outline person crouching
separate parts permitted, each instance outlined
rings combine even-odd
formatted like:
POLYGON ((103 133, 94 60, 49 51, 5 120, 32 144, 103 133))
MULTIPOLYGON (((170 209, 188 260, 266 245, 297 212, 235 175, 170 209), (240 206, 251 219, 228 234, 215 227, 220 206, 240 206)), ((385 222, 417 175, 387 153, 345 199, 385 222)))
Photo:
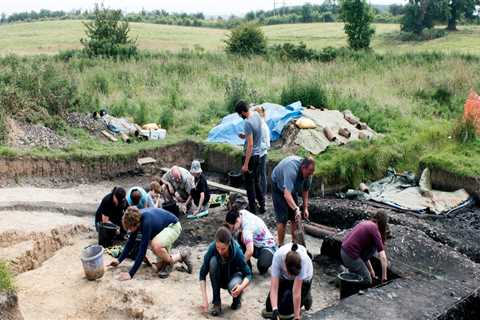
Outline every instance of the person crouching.
MULTIPOLYGON (((165 210, 158 208, 149 208, 141 210, 133 206, 127 208, 123 218, 123 227, 130 232, 129 238, 119 258, 111 262, 110 266, 115 267, 119 265, 128 255, 134 246, 138 233, 142 233, 142 240, 134 263, 129 272, 124 272, 120 274, 119 280, 131 280, 136 273, 145 257, 149 245, 156 256, 165 264, 172 266, 177 262, 182 262, 186 265, 188 274, 192 272, 192 265, 190 259, 190 254, 187 250, 172 255, 169 253, 173 244, 179 237, 182 229, 177 217, 165 210)), ((167 272, 163 277, 169 276, 167 272)))
POLYGON ((215 237, 215 241, 210 244, 205 255, 199 276, 203 301, 202 308, 204 313, 208 313, 208 309, 209 305, 206 287, 206 277, 209 273, 212 289, 213 297, 211 315, 218 316, 222 313, 221 304, 220 289, 227 289, 233 298, 231 306, 232 310, 238 310, 241 306, 241 296, 243 292, 248 286, 252 278, 252 273, 246 262, 239 244, 233 239, 229 230, 225 227, 220 227, 217 231, 215 237))

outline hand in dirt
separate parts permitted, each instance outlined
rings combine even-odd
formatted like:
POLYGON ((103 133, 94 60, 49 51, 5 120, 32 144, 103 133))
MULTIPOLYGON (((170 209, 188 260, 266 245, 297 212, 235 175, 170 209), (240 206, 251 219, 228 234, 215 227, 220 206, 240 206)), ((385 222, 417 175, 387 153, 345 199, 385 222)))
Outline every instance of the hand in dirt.
POLYGON ((385 277, 382 277, 382 283, 385 283, 387 280, 387 276, 383 276, 385 277))
POLYGON ((207 314, 208 314, 208 310, 209 306, 208 302, 206 303, 205 303, 200 306, 202 313, 207 314))
POLYGON ((231 294, 234 298, 238 297, 242 292, 241 286, 237 285, 232 289, 231 294))
POLYGON ((303 218, 307 220, 309 219, 309 212, 307 208, 305 208, 303 212, 303 218))
POLYGON ((110 262, 109 266, 112 267, 117 267, 119 265, 119 261, 116 259, 114 259, 114 260, 110 262))
POLYGON ((129 273, 127 272, 122 272, 119 277, 118 280, 123 281, 131 280, 131 277, 129 273))

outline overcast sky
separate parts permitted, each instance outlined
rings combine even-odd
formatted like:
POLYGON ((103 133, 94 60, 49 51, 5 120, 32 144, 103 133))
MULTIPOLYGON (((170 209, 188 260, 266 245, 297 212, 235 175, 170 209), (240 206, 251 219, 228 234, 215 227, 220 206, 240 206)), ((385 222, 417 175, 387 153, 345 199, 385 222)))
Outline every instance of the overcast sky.
MULTIPOLYGON (((139 11, 143 8, 146 10, 163 9, 170 12, 185 12, 189 13, 202 12, 209 15, 241 14, 251 10, 272 9, 274 4, 274 0, 103 0, 104 5, 110 8, 121 9, 125 11, 139 11)), ((0 0, 0 12, 4 12, 8 14, 15 12, 30 11, 37 11, 41 9, 58 10, 68 11, 72 9, 90 9, 100 0, 0 0)), ((325 0, 276 0, 277 7, 284 4, 288 6, 299 5, 309 2, 313 4, 321 4, 325 0)), ((371 0, 371 4, 381 4, 404 3, 407 0, 371 0)))

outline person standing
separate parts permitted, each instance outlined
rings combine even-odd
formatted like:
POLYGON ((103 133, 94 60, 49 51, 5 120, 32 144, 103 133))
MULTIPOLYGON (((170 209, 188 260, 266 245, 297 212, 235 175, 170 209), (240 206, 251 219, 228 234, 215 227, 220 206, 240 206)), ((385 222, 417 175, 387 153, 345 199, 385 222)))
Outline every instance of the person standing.
POLYGON ((372 280, 377 278, 374 270, 371 264, 370 260, 377 252, 381 263, 382 271, 381 279, 382 283, 387 281, 387 270, 388 262, 384 248, 386 228, 387 228, 388 216, 382 211, 376 213, 372 220, 368 221, 363 221, 358 224, 350 231, 342 242, 341 251, 341 256, 343 263, 348 270, 361 276, 363 280, 362 283, 366 288, 372 286, 372 280))
POLYGON ((290 156, 285 158, 273 169, 271 178, 272 184, 272 197, 277 224, 278 246, 282 246, 284 242, 287 221, 291 221, 291 233, 293 243, 296 239, 295 232, 297 228, 297 221, 302 218, 309 219, 309 213, 308 209, 309 199, 309 191, 312 181, 312 176, 315 170, 315 163, 313 159, 309 157, 303 158, 296 156, 290 156), (303 211, 298 204, 298 197, 299 193, 302 197, 303 201, 303 211))
POLYGON ((313 266, 311 258, 308 255, 305 247, 294 243, 290 243, 283 246, 275 253, 271 270, 271 284, 270 291, 266 300, 266 307, 262 312, 262 317, 274 320, 285 318, 301 320, 301 307, 304 306, 306 310, 310 309, 312 305, 311 289, 313 274, 313 266))
POLYGON ((231 306, 232 311, 241 308, 241 296, 243 292, 248 286, 252 278, 252 273, 246 262, 239 244, 233 239, 229 230, 225 227, 220 227, 217 231, 215 237, 215 241, 210 244, 204 258, 199 275, 203 302, 201 306, 204 313, 207 313, 209 304, 206 287, 206 275, 210 275, 213 297, 211 315, 218 316, 222 313, 220 292, 221 288, 228 290, 233 299, 231 306))
POLYGON ((268 151, 270 148, 270 131, 265 119, 266 119, 266 112, 263 106, 259 106, 255 108, 257 112, 260 116, 262 121, 262 136, 261 151, 259 163, 259 167, 260 185, 264 198, 266 194, 268 189, 267 171, 268 151))
POLYGON ((244 155, 242 161, 242 167, 241 169, 244 175, 245 183, 249 204, 249 211, 254 214, 256 214, 256 200, 258 201, 260 214, 265 213, 265 199, 260 184, 259 166, 260 162, 260 156, 262 152, 261 146, 262 140, 262 121, 258 113, 251 111, 245 101, 239 101, 235 107, 235 111, 241 118, 245 120, 244 127, 244 133, 239 136, 245 139, 245 146, 244 155))

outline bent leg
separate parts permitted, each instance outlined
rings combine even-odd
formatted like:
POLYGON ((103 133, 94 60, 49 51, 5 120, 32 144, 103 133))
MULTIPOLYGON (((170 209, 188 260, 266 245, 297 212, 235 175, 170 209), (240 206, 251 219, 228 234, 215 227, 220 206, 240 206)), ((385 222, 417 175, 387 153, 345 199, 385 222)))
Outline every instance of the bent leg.
POLYGON ((341 257, 344 265, 348 268, 349 272, 351 272, 359 275, 363 278, 362 285, 369 287, 370 285, 371 287, 372 281, 371 276, 365 263, 361 258, 353 259, 342 249, 341 252, 341 257))

